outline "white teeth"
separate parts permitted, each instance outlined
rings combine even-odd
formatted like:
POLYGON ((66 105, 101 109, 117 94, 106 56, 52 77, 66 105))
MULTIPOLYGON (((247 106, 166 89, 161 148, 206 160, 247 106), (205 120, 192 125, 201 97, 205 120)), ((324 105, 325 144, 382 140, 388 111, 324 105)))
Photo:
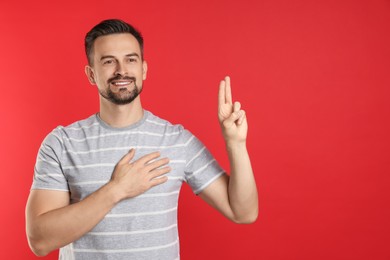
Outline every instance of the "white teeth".
POLYGON ((125 81, 127 82, 114 82, 113 84, 117 86, 121 86, 128 85, 132 82, 129 81, 125 81))

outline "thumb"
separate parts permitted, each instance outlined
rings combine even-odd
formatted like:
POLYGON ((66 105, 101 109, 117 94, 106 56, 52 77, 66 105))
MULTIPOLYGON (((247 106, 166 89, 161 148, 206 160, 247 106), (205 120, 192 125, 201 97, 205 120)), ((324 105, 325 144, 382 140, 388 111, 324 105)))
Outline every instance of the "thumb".
POLYGON ((135 153, 135 149, 131 148, 133 149, 130 149, 130 151, 122 157, 122 159, 117 163, 120 164, 126 164, 130 163, 130 162, 134 157, 135 153))

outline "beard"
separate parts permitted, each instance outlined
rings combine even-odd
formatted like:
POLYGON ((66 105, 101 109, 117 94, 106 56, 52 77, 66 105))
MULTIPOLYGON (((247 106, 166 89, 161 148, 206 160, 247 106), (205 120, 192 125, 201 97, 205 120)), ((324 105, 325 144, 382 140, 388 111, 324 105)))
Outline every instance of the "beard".
POLYGON ((117 80, 132 80, 134 85, 133 90, 128 90, 125 86, 124 88, 120 88, 118 92, 116 93, 112 91, 110 87, 108 87, 105 91, 101 90, 99 90, 99 94, 104 98, 108 100, 117 105, 124 105, 129 104, 139 96, 142 91, 142 87, 137 86, 135 77, 123 77, 119 75, 115 77, 108 80, 108 85, 110 86, 111 82, 117 80))

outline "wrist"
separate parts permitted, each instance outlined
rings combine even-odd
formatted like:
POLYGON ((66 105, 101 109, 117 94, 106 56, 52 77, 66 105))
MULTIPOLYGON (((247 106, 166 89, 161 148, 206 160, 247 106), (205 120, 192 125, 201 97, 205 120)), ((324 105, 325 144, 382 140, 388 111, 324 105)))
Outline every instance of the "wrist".
POLYGON ((117 188, 114 182, 111 179, 104 187, 104 188, 107 194, 107 198, 109 198, 112 203, 116 204, 122 200, 123 198, 117 188))
POLYGON ((243 141, 230 140, 226 140, 225 142, 227 151, 246 151, 246 142, 245 140, 243 141))

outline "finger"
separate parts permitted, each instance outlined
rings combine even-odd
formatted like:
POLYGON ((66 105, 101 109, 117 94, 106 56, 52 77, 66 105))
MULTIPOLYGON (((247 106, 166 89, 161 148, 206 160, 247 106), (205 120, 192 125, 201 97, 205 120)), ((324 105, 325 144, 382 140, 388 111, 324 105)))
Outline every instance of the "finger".
POLYGON ((158 169, 156 169, 150 173, 150 178, 152 179, 160 177, 163 175, 167 174, 168 173, 172 170, 171 167, 167 166, 163 167, 158 169))
POLYGON ((232 101, 231 85, 230 82, 230 78, 231 77, 227 76, 225 78, 225 83, 226 87, 225 88, 225 92, 226 102, 230 104, 234 103, 232 101))
POLYGON ((239 119, 242 113, 242 110, 234 112, 223 122, 223 124, 226 128, 230 128, 236 121, 237 120, 239 119))
POLYGON ((150 181, 150 183, 152 187, 166 182, 168 179, 168 177, 167 176, 163 176, 161 177, 155 178, 150 181))
POLYGON ((169 163, 169 159, 167 158, 163 158, 156 160, 147 164, 147 168, 146 169, 147 171, 151 171, 155 169, 165 165, 169 163))
POLYGON ((158 152, 153 152, 149 154, 143 156, 138 159, 135 163, 139 163, 143 165, 148 163, 148 162, 157 158, 160 156, 160 152, 156 151, 158 152))
POLYGON ((220 83, 219 88, 218 101, 218 105, 220 106, 226 103, 225 94, 225 81, 222 80, 220 83))
POLYGON ((239 118, 237 122, 238 125, 241 125, 246 118, 246 112, 244 110, 240 110, 242 111, 242 114, 239 118))
POLYGON ((133 158, 135 154, 135 149, 130 149, 128 153, 124 155, 118 163, 119 164, 126 164, 130 163, 133 158))

